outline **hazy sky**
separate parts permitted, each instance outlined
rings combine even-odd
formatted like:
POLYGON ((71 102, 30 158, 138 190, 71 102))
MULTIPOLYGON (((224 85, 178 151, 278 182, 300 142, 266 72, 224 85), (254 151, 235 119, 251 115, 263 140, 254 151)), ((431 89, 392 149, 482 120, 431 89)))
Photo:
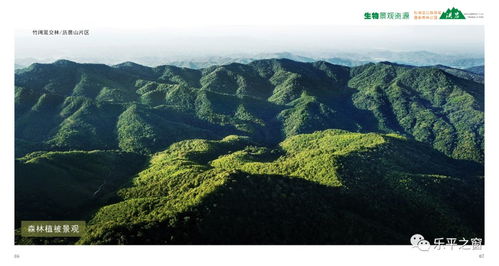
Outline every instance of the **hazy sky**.
POLYGON ((142 57, 159 57, 173 59, 206 56, 228 56, 232 55, 280 52, 286 51, 306 56, 316 56, 338 52, 361 52, 369 50, 412 51, 427 51, 441 53, 483 55, 484 33, 483 26, 385 26, 274 26, 270 27, 256 26, 185 27, 137 30, 90 29, 90 36, 40 36, 32 35, 32 30, 16 31, 16 61, 25 58, 33 58, 42 61, 65 58, 99 62, 108 61, 122 62, 142 57))

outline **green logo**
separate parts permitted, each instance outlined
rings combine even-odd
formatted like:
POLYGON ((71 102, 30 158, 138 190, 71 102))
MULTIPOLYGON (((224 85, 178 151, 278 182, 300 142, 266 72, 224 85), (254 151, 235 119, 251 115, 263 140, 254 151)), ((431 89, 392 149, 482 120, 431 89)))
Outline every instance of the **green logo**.
POLYGON ((462 12, 458 9, 453 7, 452 9, 447 9, 447 11, 442 13, 440 17, 440 19, 465 19, 465 17, 462 12))

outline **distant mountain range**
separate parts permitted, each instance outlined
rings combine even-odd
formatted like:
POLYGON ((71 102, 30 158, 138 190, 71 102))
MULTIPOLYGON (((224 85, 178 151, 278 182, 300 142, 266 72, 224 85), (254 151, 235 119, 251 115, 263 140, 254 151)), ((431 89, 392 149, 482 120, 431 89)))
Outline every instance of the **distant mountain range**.
MULTIPOLYGON (((463 69, 483 65, 484 61, 483 56, 469 55, 455 55, 441 54, 424 51, 419 51, 397 52, 380 50, 355 53, 333 52, 323 53, 306 56, 302 56, 295 53, 285 52, 271 53, 244 54, 228 56, 184 56, 174 59, 170 58, 156 57, 143 57, 126 59, 148 66, 170 65, 198 69, 219 65, 223 65, 233 63, 239 63, 246 64, 256 60, 269 59, 288 59, 300 62, 306 62, 325 61, 334 64, 348 66, 357 66, 372 62, 374 63, 386 61, 417 66, 444 65, 455 68, 463 69)), ((48 63, 56 60, 52 59, 18 58, 16 61, 16 69, 26 67, 33 63, 48 63)), ((74 58, 75 61, 83 62, 92 61, 111 65, 124 61, 123 59, 109 58, 102 58, 98 59, 90 58, 74 58)))
POLYGON ((479 66, 463 69, 459 69, 441 65, 434 66, 445 71, 455 76, 475 81, 475 82, 484 83, 484 66, 479 66))
MULTIPOLYGON (((350 67, 322 61, 299 62, 287 59, 265 59, 222 65, 204 66, 200 69, 168 65, 149 67, 131 62, 110 66, 102 64, 83 64, 62 60, 49 64, 37 63, 15 72, 16 226, 23 220, 86 220, 90 228, 77 244, 407 244, 410 236, 417 232, 429 238, 444 236, 474 237, 483 235, 484 91, 483 76, 478 68, 464 70, 442 65, 421 67, 383 61, 350 67)), ((73 243, 71 239, 43 240, 16 236, 16 244, 73 243)), ((484 64, 482 60, 470 61, 475 65, 484 64)), ((293 57, 300 61, 310 59, 293 57)))
POLYGON ((485 71, 484 65, 480 65, 482 66, 477 66, 471 67, 464 69, 470 72, 472 72, 480 75, 484 75, 485 71))

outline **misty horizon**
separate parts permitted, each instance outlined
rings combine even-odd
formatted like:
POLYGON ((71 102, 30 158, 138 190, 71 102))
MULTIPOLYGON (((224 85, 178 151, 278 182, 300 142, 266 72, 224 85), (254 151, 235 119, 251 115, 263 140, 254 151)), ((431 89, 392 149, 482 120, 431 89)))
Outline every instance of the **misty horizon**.
POLYGON ((379 53, 386 52, 402 53, 423 51, 444 56, 457 56, 471 58, 483 57, 483 26, 298 26, 294 27, 274 26, 227 26, 223 27, 200 27, 133 30, 103 29, 89 29, 89 36, 41 36, 33 35, 31 30, 17 30, 16 35, 16 64, 26 65, 26 61, 46 63, 60 59, 65 59, 85 63, 94 63, 117 64, 122 62, 131 61, 152 66, 146 59, 157 58, 160 62, 155 65, 159 65, 174 61, 193 60, 212 57, 241 58, 259 57, 263 59, 268 54, 287 53, 316 60, 334 57, 362 60, 370 60, 379 53))

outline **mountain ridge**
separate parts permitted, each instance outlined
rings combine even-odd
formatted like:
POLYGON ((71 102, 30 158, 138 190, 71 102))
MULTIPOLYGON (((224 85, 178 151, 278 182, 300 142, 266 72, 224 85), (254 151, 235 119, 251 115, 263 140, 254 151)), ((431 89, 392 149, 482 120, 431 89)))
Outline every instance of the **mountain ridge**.
POLYGON ((178 142, 151 158, 149 166, 135 177, 131 186, 117 192, 123 200, 100 209, 89 223, 91 230, 77 244, 299 244, 400 244, 416 230, 430 236, 446 233, 464 235, 481 234, 480 223, 473 223, 469 217, 480 217, 482 202, 471 198, 481 195, 481 180, 473 174, 481 175, 480 167, 459 163, 421 144, 411 143, 397 135, 364 134, 338 130, 327 130, 291 137, 274 149, 254 146, 245 137, 231 136, 215 141, 197 139, 178 142), (461 203, 452 200, 457 192, 469 190, 461 203), (460 203, 474 204, 475 208, 461 208, 460 203))
MULTIPOLYGON (((95 112, 114 124, 119 117, 117 112, 125 112, 130 104, 143 106, 144 114, 137 116, 139 124, 144 121, 141 116, 151 117, 151 132, 160 130, 153 120, 177 114, 177 118, 168 122, 199 121, 194 124, 204 125, 199 129, 209 131, 215 128, 226 128, 225 135, 243 132, 264 139, 278 124, 290 125, 279 130, 283 136, 336 127, 341 129, 399 133, 414 137, 419 141, 436 142, 433 129, 424 126, 425 136, 419 137, 414 130, 418 123, 417 117, 409 124, 405 112, 424 111, 434 113, 428 118, 455 131, 457 120, 451 115, 465 108, 478 117, 473 118, 478 125, 483 117, 483 84, 474 81, 474 76, 454 76, 446 71, 431 67, 416 67, 384 62, 349 68, 324 62, 302 63, 286 59, 267 59, 245 64, 234 63, 221 66, 214 66, 199 70, 169 66, 149 67, 128 63, 113 67, 102 64, 80 64, 69 61, 59 61, 54 64, 35 64, 16 75, 16 132, 25 132, 15 136, 29 142, 41 137, 38 133, 36 137, 27 131, 34 127, 27 124, 34 118, 49 115, 55 126, 63 121, 56 129, 48 124, 45 128, 45 139, 43 143, 57 146, 57 136, 64 138, 73 136, 65 129, 76 126, 67 115, 72 115, 84 121, 97 142, 108 142, 99 139, 101 134, 110 138, 118 138, 102 132, 107 125, 101 125, 100 133, 89 114, 95 112), (418 106, 407 106, 400 97, 416 99, 418 106), (414 82, 414 76, 423 77, 429 82, 414 82), (372 109, 369 104, 382 105, 384 109, 372 109), (462 107, 451 100, 461 101, 462 107), (106 107, 110 112, 102 113, 106 107)), ((482 128, 473 136, 476 153, 483 149, 480 139, 482 128)), ((435 146, 451 156, 464 156, 464 152, 447 151, 435 146)), ((101 144, 94 143, 95 148, 104 148, 101 144)), ((155 136, 161 140, 167 136, 155 136)), ((277 142, 281 138, 266 141, 277 142)), ((475 160, 483 160, 474 155, 475 160)))
MULTIPOLYGON (((376 50, 366 50, 368 51, 350 52, 324 52, 312 54, 305 52, 281 52, 267 53, 245 54, 237 54, 222 56, 195 56, 161 57, 132 57, 121 60, 114 58, 110 58, 102 57, 98 59, 94 58, 71 58, 79 62, 97 62, 94 60, 110 65, 120 64, 124 61, 130 61, 153 67, 161 65, 174 65, 180 67, 187 67, 195 69, 200 69, 215 65, 223 65, 235 62, 246 64, 256 60, 269 59, 289 59, 302 62, 326 61, 330 63, 353 67, 365 64, 369 62, 389 61, 418 66, 424 66, 441 64, 456 68, 463 69, 484 64, 483 55, 479 54, 452 54, 424 51, 398 51, 376 50)), ((43 62, 49 62, 54 61, 46 59, 42 60, 37 60, 33 58, 20 58, 16 60, 16 69, 38 61, 43 62)))
POLYGON ((87 221, 90 230, 79 239, 43 239, 16 237, 16 243, 25 244, 374 244, 404 244, 416 231, 428 237, 439 237, 443 234, 471 237, 483 236, 484 84, 469 72, 443 67, 418 67, 388 62, 370 63, 355 67, 334 65, 324 61, 304 63, 286 59, 264 59, 245 64, 235 63, 198 69, 192 69, 166 65, 152 68, 129 62, 111 66, 100 64, 81 64, 65 60, 49 64, 36 64, 15 73, 16 227, 23 220, 75 219, 87 221))

